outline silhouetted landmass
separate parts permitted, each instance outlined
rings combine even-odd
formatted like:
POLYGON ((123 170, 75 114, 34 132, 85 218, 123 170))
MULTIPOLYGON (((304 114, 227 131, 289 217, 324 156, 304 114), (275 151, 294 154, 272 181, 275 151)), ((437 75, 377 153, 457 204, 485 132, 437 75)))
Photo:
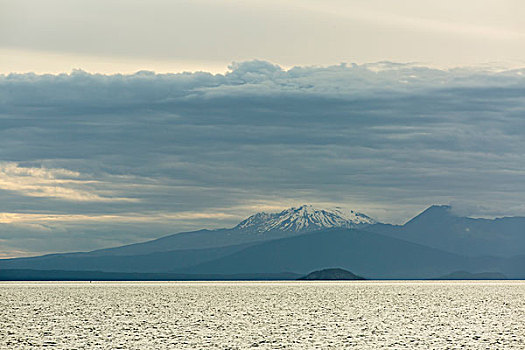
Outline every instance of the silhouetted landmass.
POLYGON ((131 255, 105 255, 86 253, 53 254, 49 255, 34 257, 9 259, 0 260, 0 269, 56 270, 81 271, 97 271, 112 272, 135 273, 171 273, 192 266, 217 259, 221 257, 226 256, 250 246, 252 244, 244 244, 215 248, 193 249, 187 249, 171 251, 162 251, 145 254, 131 255))
MULTIPOLYGON (((314 211, 306 221, 300 212, 301 208, 273 215, 263 213, 252 216, 232 229, 204 230, 176 234, 146 242, 96 251, 46 255, 37 257, 9 259, 0 259, 0 271, 10 270, 75 271, 71 278, 79 276, 76 271, 90 273, 114 273, 115 278, 104 275, 103 280, 149 280, 194 279, 194 276, 212 276, 197 279, 215 279, 219 276, 253 276, 260 274, 279 274, 283 271, 292 271, 300 275, 329 266, 338 266, 375 279, 433 279, 453 271, 493 271, 514 279, 525 279, 525 218, 515 217, 490 220, 458 217, 449 206, 431 206, 404 225, 366 224, 358 230, 344 227, 317 230, 318 224, 326 222, 333 224, 331 216, 314 211), (260 232, 264 228, 272 227, 272 220, 295 229, 291 231, 272 230, 260 232), (283 215, 288 219, 298 221, 280 223, 283 215)), ((476 279, 483 278, 465 276, 456 278, 454 279, 476 279)))
POLYGON ((208 274, 185 274, 163 273, 118 273, 95 271, 72 271, 48 270, 6 269, 8 270, 0 270, 0 281, 204 281, 255 280, 295 280, 301 275, 292 273, 258 274, 236 274, 230 275, 208 274))
POLYGON ((428 279, 458 270, 490 270, 494 262, 492 258, 469 258, 402 240, 370 232, 348 229, 330 229, 262 243, 248 247, 242 250, 215 260, 184 269, 184 273, 228 274, 233 273, 274 273, 289 271, 305 274, 326 266, 337 266, 374 279, 428 279))
MULTIPOLYGON (((225 247, 152 253, 144 255, 116 256, 87 256, 83 254, 69 254, 20 259, 0 260, 0 270, 12 269, 78 271, 98 271, 118 273, 157 274, 170 274, 165 279, 180 279, 172 276, 191 275, 220 276, 266 274, 279 274, 284 271, 292 271, 300 276, 327 266, 337 266, 374 279, 430 279, 455 271, 495 271, 503 273, 512 278, 525 278, 525 256, 508 259, 485 257, 476 258, 463 256, 418 244, 370 232, 350 229, 329 229, 258 243, 225 247)), ((127 276, 122 278, 142 279, 139 277, 127 276)))
POLYGON ((312 272, 305 276, 298 278, 298 280, 362 280, 366 279, 351 272, 340 268, 328 268, 330 269, 325 269, 312 272))
POLYGON ((525 250, 525 217, 507 217, 492 219, 474 218, 464 217, 456 215, 450 206, 441 206, 433 205, 403 225, 376 224, 369 226, 366 230, 401 239, 457 254, 467 256, 492 256, 508 258, 522 254, 525 250))
POLYGON ((457 271, 440 277, 436 280, 504 280, 509 278, 505 275, 498 272, 490 272, 472 273, 465 271, 457 271))

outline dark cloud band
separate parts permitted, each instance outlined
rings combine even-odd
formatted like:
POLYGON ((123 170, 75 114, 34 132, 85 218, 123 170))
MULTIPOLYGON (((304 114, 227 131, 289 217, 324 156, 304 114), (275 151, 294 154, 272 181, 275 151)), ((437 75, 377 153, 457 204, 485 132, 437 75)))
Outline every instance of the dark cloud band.
POLYGON ((306 202, 347 204, 385 221, 401 221, 431 203, 452 203, 469 209, 472 215, 525 214, 522 198, 525 193, 524 177, 525 71, 491 72, 461 69, 446 71, 397 64, 337 66, 321 68, 298 67, 287 71, 266 62, 256 61, 235 64, 226 76, 205 73, 161 74, 142 72, 132 75, 94 75, 79 71, 66 75, 13 74, 0 77, 0 157, 11 170, 0 174, 0 195, 3 199, 0 212, 71 216, 79 221, 4 221, 0 233, 4 251, 25 248, 35 251, 53 250, 54 241, 70 237, 63 249, 83 249, 158 236, 163 233, 204 226, 229 225, 253 210, 253 205, 285 205, 306 202), (107 215, 143 217, 145 225, 117 220, 81 220, 82 215, 107 215), (173 216, 168 220, 156 220, 145 230, 147 212, 153 217, 182 212, 195 213, 191 216, 173 216), (201 216, 197 213, 220 213, 226 216, 201 216), (60 171, 74 172, 74 178, 60 171))

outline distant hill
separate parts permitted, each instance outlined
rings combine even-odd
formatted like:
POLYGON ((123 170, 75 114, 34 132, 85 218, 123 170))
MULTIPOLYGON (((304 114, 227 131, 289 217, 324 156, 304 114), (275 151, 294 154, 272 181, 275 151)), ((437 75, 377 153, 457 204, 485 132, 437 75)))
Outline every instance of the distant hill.
POLYGON ((328 268, 330 269, 325 269, 312 272, 305 276, 299 278, 296 280, 364 280, 365 278, 356 275, 349 271, 343 269, 337 268, 328 268))

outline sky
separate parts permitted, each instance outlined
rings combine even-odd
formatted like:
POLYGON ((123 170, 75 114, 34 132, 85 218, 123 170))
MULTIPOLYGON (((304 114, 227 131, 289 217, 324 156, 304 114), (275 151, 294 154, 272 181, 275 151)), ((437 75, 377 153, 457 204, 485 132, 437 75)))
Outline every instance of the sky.
POLYGON ((58 73, 80 68, 90 72, 107 73, 133 73, 140 70, 153 70, 157 72, 204 71, 224 73, 230 63, 259 59, 269 61, 284 67, 337 64, 342 62, 363 63, 382 61, 411 62, 442 67, 495 64, 516 67, 525 64, 525 24, 523 20, 525 5, 522 0, 444 0, 440 1, 420 0, 205 0, 89 0, 0 0, 0 73, 19 72, 58 73))
POLYGON ((172 233, 203 228, 230 227, 258 210, 275 211, 307 203, 323 206, 341 206, 361 211, 383 222, 402 223, 432 204, 451 204, 458 214, 478 217, 525 216, 525 137, 525 23, 521 20, 525 7, 522 1, 286 1, 48 1, 0 1, 0 257, 27 256, 52 252, 83 251, 148 240, 172 233))

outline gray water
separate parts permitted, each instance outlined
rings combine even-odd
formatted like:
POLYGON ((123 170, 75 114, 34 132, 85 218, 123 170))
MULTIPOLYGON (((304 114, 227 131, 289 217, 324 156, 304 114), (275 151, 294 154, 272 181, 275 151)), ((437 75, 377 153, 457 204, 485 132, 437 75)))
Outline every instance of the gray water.
POLYGON ((525 349, 525 282, 352 282, 161 282, 28 283, 0 282, 0 349, 50 348, 67 349, 241 349, 251 348, 274 349, 354 348, 364 349, 525 349))

